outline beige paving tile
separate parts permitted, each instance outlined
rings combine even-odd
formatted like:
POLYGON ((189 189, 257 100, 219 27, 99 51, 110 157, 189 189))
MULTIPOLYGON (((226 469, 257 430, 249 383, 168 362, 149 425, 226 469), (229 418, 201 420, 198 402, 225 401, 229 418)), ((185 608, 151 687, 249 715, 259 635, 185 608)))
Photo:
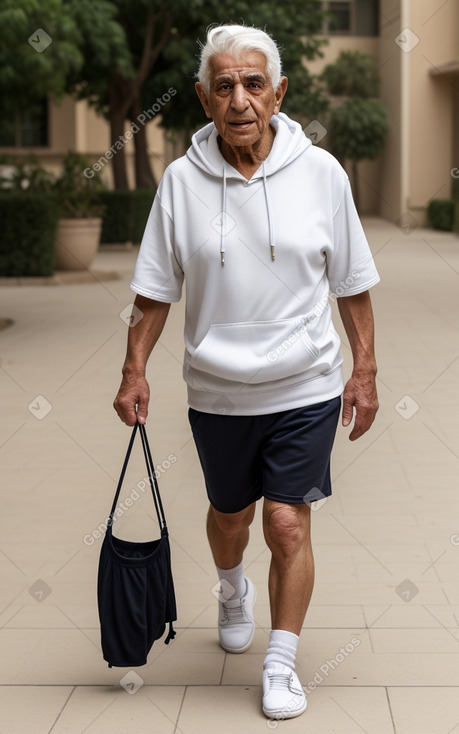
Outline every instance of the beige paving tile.
POLYGON ((308 695, 308 707, 305 713, 305 726, 318 734, 328 734, 328 732, 339 732, 339 734, 359 734, 366 732, 373 734, 393 734, 393 727, 385 690, 381 688, 354 688, 350 689, 325 686, 320 686, 308 695))
MULTIPOLYGON (((4 662, 0 676, 0 684, 22 683, 27 684, 84 684, 95 685, 116 680, 120 669, 109 669, 102 657, 100 646, 100 633, 98 629, 5 629, 0 631, 0 645, 4 662)), ((147 682, 165 685, 173 685, 194 683, 206 685, 219 684, 224 660, 224 653, 219 646, 215 635, 206 630, 178 630, 176 639, 167 647, 161 640, 154 643, 146 666, 142 666, 147 682)))
POLYGON ((435 571, 439 578, 443 582, 449 583, 457 581, 459 570, 459 564, 456 560, 456 562, 444 563, 439 562, 435 567, 435 571))
MULTIPOLYGON (((158 687, 143 685, 133 693, 129 693, 129 672, 128 674, 128 691, 120 686, 106 687, 102 686, 94 687, 86 686, 76 688, 53 730, 53 734, 78 734, 113 734, 113 732, 122 732, 128 734, 137 734, 148 731, 174 734, 184 692, 184 688, 179 686, 168 687, 164 686, 158 687)), ((136 688, 140 682, 134 677, 136 688)))
POLYGON ((34 603, 33 605, 24 605, 5 623, 5 629, 11 628, 34 629, 41 628, 45 629, 68 628, 75 628, 75 624, 59 609, 54 605, 46 605, 34 603))
MULTIPOLYGON (((351 654, 343 664, 328 672, 327 683, 331 685, 357 686, 361 685, 382 686, 459 686, 459 655, 446 653, 400 653, 370 654, 351 654)), ((318 658, 312 663, 318 671, 323 663, 323 659, 318 658)))
POLYGON ((446 628, 456 630, 459 628, 459 606, 445 605, 426 605, 425 609, 436 622, 446 628))
POLYGON ((101 675, 104 680, 104 669, 99 650, 83 633, 75 629, 10 629, 0 630, 0 642, 3 663, 0 675, 0 684, 55 685, 59 684, 70 685, 77 683, 99 682, 101 675))
POLYGON ((217 688, 187 688, 178 725, 182 734, 199 734, 203 731, 217 731, 221 734, 232 734, 236 731, 265 733, 271 730, 280 732, 287 731, 292 733, 310 731, 316 734, 329 734, 334 731, 343 734, 356 734, 365 731, 375 734, 393 734, 390 714, 384 689, 361 688, 349 690, 333 688, 319 689, 309 695, 307 709, 302 716, 286 721, 269 721, 263 714, 261 708, 261 686, 224 686, 217 688))
POLYGON ((424 564, 422 571, 432 563, 432 557, 424 541, 421 543, 410 545, 406 544, 402 545, 393 544, 366 544, 365 548, 355 548, 353 551, 353 556, 356 562, 369 562, 368 552, 372 553, 383 563, 389 568, 394 571, 401 565, 415 563, 424 564))
POLYGON ((388 688, 388 694, 397 734, 411 734, 415 732, 431 732, 437 734, 459 734, 459 688, 450 686, 443 687, 418 687, 388 688))
POLYGON ((358 605, 321 605, 311 604, 308 610, 303 627, 306 628, 333 628, 338 629, 347 628, 352 629, 366 626, 362 607, 358 605))
POLYGON ((323 584, 333 584, 338 581, 345 583, 355 583, 357 578, 353 563, 350 563, 346 561, 337 561, 334 563, 325 562, 316 558, 315 563, 316 578, 318 583, 323 584))
MULTIPOLYGON (((406 603, 398 595, 396 590, 404 580, 400 577, 392 581, 388 574, 389 581, 377 583, 356 583, 351 584, 337 583, 330 585, 320 583, 320 578, 316 581, 312 599, 315 604, 348 604, 352 605, 359 604, 365 605, 372 604, 389 605, 406 603)), ((418 594, 410 603, 411 605, 418 604, 443 604, 446 599, 442 589, 449 588, 447 600, 453 603, 459 604, 459 596, 453 585, 449 585, 436 583, 418 585, 418 594)))
MULTIPOLYGON (((304 629, 301 634, 296 661, 296 669, 304 686, 323 665, 327 668, 327 674, 341 666, 347 666, 349 659, 355 655, 367 655, 372 652, 367 630, 338 630, 304 629)), ((242 656, 236 655, 227 655, 222 680, 223 685, 236 685, 242 683, 249 685, 257 685, 261 678, 263 663, 266 652, 266 642, 263 647, 251 647, 249 651, 242 656)))
POLYGON ((209 630, 194 629, 177 630, 177 637, 167 646, 160 641, 154 644, 149 656, 147 665, 139 669, 146 683, 158 685, 219 685, 224 665, 225 655, 224 651, 219 647, 217 634, 209 630))
POLYGON ((417 653, 421 654, 430 653, 454 653, 459 654, 459 642, 449 630, 441 628, 433 629, 426 628, 424 629, 370 629, 369 633, 375 653, 397 653, 401 655, 408 653, 417 653))
POLYGON ((444 596, 450 604, 455 605, 459 605, 459 587, 456 580, 454 583, 450 582, 445 582, 441 583, 441 588, 444 596))
POLYGON ((409 578, 418 584, 431 583, 438 583, 438 576, 434 567, 429 568, 430 562, 423 561, 414 563, 401 560, 397 562, 392 561, 389 565, 378 558, 382 565, 373 561, 369 562, 366 558, 364 561, 355 561, 354 565, 355 569, 355 577, 357 581, 362 583, 380 580, 383 584, 389 577, 387 569, 393 577, 401 580, 409 578))
POLYGON ((367 605, 364 608, 365 616, 369 629, 388 628, 415 629, 436 628, 442 626, 457 626, 457 622, 454 620, 452 608, 445 605, 443 607, 437 606, 426 607, 412 604, 406 604, 402 606, 398 604, 389 606, 367 605))
POLYGON ((10 734, 24 734, 24 732, 34 732, 34 734, 49 734, 53 725, 67 701, 73 690, 71 686, 42 686, 38 687, 28 686, 10 686, 0 686, 0 723, 1 731, 10 734))
MULTIPOLYGON (((95 732, 143 730, 172 731, 185 685, 189 686, 182 711, 190 731, 203 730, 201 717, 212 730, 268 728, 259 706, 261 666, 270 625, 266 583, 269 559, 263 540, 259 504, 245 561, 250 576, 258 586, 257 629, 252 652, 242 656, 225 655, 218 646, 215 626, 216 602, 210 590, 217 580, 205 533, 207 505, 204 484, 186 415, 186 389, 181 377, 184 302, 174 305, 149 368, 152 398, 149 432, 157 464, 172 452, 178 460, 159 478, 169 524, 179 614, 177 639, 168 647, 156 641, 146 666, 136 669, 147 683, 132 697, 118 686, 127 669, 109 669, 101 657, 95 588, 101 537, 90 546, 83 542, 108 513, 130 431, 118 422, 111 405, 118 382, 127 329, 118 314, 134 297, 128 286, 136 253, 100 253, 97 267, 122 270, 123 280, 104 284, 53 288, 9 288, 4 300, 15 325, 1 334, 3 364, 19 385, 2 373, 2 405, 9 419, 0 425, 1 460, 5 487, 0 518, 0 612, 3 696, 9 718, 6 731, 47 731, 60 708, 62 692, 79 683, 54 730, 76 733, 74 722, 95 732), (26 407, 40 393, 54 405, 50 414, 39 422, 26 407), (52 591, 42 600, 30 590, 43 581, 52 591), (167 700, 165 719, 145 695, 150 693, 156 706, 167 700), (35 708, 37 715, 30 729, 28 715, 35 708), (40 684, 38 688, 21 688, 28 683, 40 684), (219 713, 228 712, 220 726, 219 713)), ((393 734, 382 688, 388 684, 398 733, 454 734, 459 715, 454 707, 456 689, 438 687, 458 685, 459 597, 456 548, 449 539, 459 532, 457 482, 459 376, 457 315, 459 303, 456 273, 442 258, 458 267, 457 237, 421 230, 419 241, 376 219, 366 222, 377 256, 384 283, 372 293, 377 321, 380 411, 371 433, 352 444, 345 429, 338 430, 332 464, 334 495, 312 518, 317 573, 315 589, 301 638, 298 666, 303 684, 319 673, 324 679, 311 697, 306 717, 277 725, 292 730, 322 732, 393 734), (408 393, 421 405, 411 420, 403 420, 394 405, 408 393), (360 635, 361 645, 335 666, 336 654, 354 633, 360 635), (418 590, 408 603, 396 589, 408 578, 418 590), (441 258, 422 240, 423 235, 439 251, 441 258)), ((126 514, 118 527, 128 533, 151 533, 151 504, 147 496, 126 514)), ((129 490, 145 475, 140 451, 124 489, 129 490)), ((350 367, 345 345, 345 371, 350 367)))

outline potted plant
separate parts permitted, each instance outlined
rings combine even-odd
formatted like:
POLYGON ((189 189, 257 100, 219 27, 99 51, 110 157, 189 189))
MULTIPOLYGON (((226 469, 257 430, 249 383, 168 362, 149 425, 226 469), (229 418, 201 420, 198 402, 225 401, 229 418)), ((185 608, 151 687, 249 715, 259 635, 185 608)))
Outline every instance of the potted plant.
POLYGON ((84 172, 89 166, 89 162, 84 155, 69 151, 63 161, 63 172, 54 185, 54 189, 57 195, 61 213, 56 235, 56 248, 55 253, 57 270, 80 270, 89 269, 96 256, 99 244, 102 221, 103 208, 98 199, 98 194, 104 187, 100 178, 95 175, 91 178, 85 177, 84 172))

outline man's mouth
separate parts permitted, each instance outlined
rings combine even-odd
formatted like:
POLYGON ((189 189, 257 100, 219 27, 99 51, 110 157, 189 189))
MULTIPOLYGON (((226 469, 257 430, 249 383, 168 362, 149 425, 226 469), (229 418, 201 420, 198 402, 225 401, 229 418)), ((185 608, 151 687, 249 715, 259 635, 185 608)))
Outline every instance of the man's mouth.
POLYGON ((245 129, 249 127, 253 124, 254 121, 239 121, 237 122, 229 122, 228 124, 233 127, 240 129, 245 129))

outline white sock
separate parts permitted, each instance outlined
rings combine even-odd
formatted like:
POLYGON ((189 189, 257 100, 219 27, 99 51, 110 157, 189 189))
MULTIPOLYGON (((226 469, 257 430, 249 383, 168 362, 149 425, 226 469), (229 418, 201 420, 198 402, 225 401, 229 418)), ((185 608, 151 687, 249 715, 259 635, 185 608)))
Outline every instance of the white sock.
POLYGON ((243 564, 242 561, 239 565, 231 569, 222 569, 216 566, 217 571, 221 585, 221 597, 224 602, 227 601, 240 598, 246 593, 246 582, 244 576, 243 564))
POLYGON ((271 667, 276 663, 280 663, 287 666, 293 670, 295 669, 295 659, 298 646, 299 636, 288 631, 280 630, 275 629, 270 632, 269 645, 263 666, 264 668, 271 667))

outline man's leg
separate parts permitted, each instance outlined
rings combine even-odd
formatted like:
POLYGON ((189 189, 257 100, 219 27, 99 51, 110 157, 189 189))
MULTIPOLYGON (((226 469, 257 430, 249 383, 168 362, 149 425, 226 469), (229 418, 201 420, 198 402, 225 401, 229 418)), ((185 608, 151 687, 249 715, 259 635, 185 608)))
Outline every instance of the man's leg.
POLYGON ((312 594, 314 579, 314 562, 310 534, 310 505, 288 505, 265 499, 263 510, 263 526, 265 538, 272 555, 269 576, 269 590, 272 625, 272 629, 280 629, 299 635, 312 594))
POLYGON ((255 502, 247 508, 237 513, 222 513, 210 507, 207 520, 207 533, 221 585, 219 593, 219 618, 218 625, 220 646, 225 650, 232 653, 241 653, 246 651, 252 642, 255 630, 255 623, 253 617, 253 608, 256 592, 252 582, 244 576, 242 558, 249 539, 249 527, 255 514, 255 502))
POLYGON ((210 505, 207 520, 207 535, 216 566, 225 569, 231 569, 238 565, 242 562, 243 553, 249 541, 249 527, 253 520, 255 512, 255 502, 247 508, 237 513, 220 513, 210 505))
POLYGON ((263 711, 272 718, 288 718, 299 715, 306 709, 307 701, 295 671, 295 660, 300 632, 312 593, 314 578, 314 564, 310 536, 310 507, 305 504, 290 505, 265 499, 263 510, 263 525, 265 538, 272 555, 269 576, 269 589, 272 623, 269 644, 263 667, 263 711))

